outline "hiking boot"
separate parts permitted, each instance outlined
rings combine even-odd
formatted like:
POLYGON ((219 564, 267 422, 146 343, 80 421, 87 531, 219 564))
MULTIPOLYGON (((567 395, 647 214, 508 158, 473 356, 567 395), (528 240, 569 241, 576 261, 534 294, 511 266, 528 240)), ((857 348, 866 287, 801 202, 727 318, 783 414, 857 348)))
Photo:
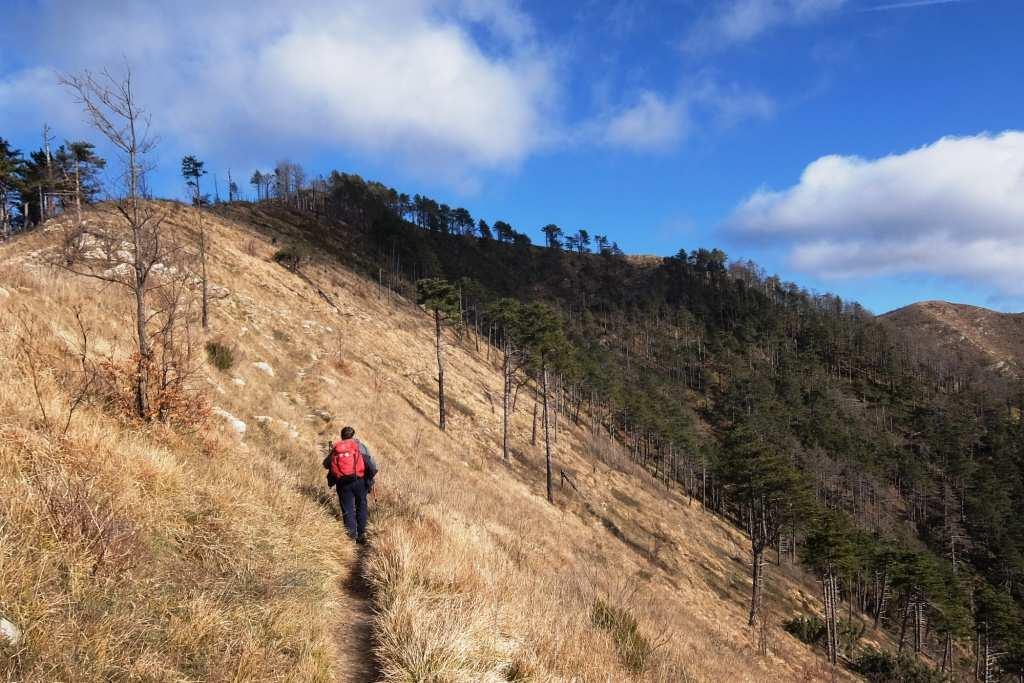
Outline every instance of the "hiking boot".
POLYGON ((361 535, 356 538, 356 543, 359 545, 365 545, 366 541, 366 539, 365 535, 361 535))

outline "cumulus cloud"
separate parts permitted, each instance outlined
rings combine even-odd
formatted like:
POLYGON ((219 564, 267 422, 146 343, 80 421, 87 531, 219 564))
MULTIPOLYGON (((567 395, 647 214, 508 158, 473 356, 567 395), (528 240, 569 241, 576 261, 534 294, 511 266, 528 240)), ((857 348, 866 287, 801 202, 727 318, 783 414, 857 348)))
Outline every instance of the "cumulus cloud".
POLYGON ((56 90, 54 72, 132 64, 143 100, 153 110, 155 127, 180 144, 230 152, 233 147, 258 144, 263 155, 308 154, 310 149, 340 146, 366 152, 397 155, 422 168, 454 174, 515 165, 544 143, 544 130, 557 93, 553 63, 537 45, 531 20, 507 0, 297 0, 284 4, 270 0, 218 4, 191 0, 156 5, 105 0, 86 3, 55 0, 20 18, 22 43, 14 51, 33 68, 0 74, 0 106, 16 125, 66 118, 76 114, 74 104, 56 90))
POLYGON ((890 275, 925 275, 951 277, 989 287, 996 297, 1024 297, 1024 280, 1021 276, 1024 259, 1024 131, 1007 131, 1000 134, 943 138, 932 144, 900 154, 870 160, 851 156, 823 156, 806 167, 797 184, 783 191, 759 190, 746 199, 727 220, 726 228, 739 237, 772 243, 788 249, 793 267, 826 278, 890 275))
POLYGON ((774 100, 759 92, 746 90, 736 85, 724 86, 708 78, 701 78, 683 87, 674 96, 666 97, 648 90, 641 91, 632 103, 595 120, 588 125, 590 136, 602 144, 640 151, 668 151, 700 127, 726 128, 748 119, 766 119, 773 115, 775 108, 774 100))
POLYGON ((847 0, 727 0, 716 4, 696 22, 683 41, 683 49, 688 52, 709 52, 750 41, 774 28, 785 25, 810 23, 841 8, 847 0))

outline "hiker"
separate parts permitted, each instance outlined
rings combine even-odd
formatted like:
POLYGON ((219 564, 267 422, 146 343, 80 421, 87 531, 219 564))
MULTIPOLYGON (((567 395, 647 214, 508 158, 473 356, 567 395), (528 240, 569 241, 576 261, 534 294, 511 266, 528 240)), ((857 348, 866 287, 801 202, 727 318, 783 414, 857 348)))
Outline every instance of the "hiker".
POLYGON ((343 520, 348 535, 359 543, 364 543, 367 518, 367 495, 372 491, 374 479, 378 471, 375 463, 366 446, 355 438, 355 430, 349 426, 342 428, 340 435, 341 440, 330 445, 329 451, 323 462, 323 466, 328 470, 327 477, 328 487, 336 487, 342 512, 343 520))

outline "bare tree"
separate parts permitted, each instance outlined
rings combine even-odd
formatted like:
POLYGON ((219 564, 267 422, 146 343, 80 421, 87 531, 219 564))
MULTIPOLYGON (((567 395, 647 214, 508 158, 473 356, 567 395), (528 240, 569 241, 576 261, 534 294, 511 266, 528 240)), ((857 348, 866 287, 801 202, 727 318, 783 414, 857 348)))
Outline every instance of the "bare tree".
POLYGON ((54 190, 53 165, 50 144, 53 139, 49 125, 44 123, 42 131, 42 149, 44 156, 45 166, 42 170, 42 177, 39 182, 38 190, 39 196, 39 220, 42 224, 55 213, 54 202, 54 190))
POLYGON ((154 267, 166 260, 169 255, 162 241, 163 212, 154 204, 143 200, 146 172, 151 169, 145 157, 156 145, 157 139, 150 131, 151 115, 136 101, 130 68, 126 67, 122 76, 116 76, 105 70, 98 74, 85 71, 77 75, 60 75, 59 82, 73 92, 76 103, 82 105, 90 124, 104 136, 119 153, 123 167, 123 190, 114 203, 118 219, 113 225, 90 228, 89 239, 79 241, 81 250, 71 268, 80 274, 124 286, 133 296, 137 354, 134 388, 136 414, 143 419, 150 419, 149 393, 150 373, 153 356, 146 327, 152 316, 147 295, 151 288, 150 280, 154 267))

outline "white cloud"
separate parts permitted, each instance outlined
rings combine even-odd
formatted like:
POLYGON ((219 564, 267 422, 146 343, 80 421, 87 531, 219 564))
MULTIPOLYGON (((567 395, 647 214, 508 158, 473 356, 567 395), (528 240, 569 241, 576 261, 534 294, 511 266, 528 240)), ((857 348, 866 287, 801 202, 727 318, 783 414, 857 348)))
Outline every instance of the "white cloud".
POLYGON ((547 119, 558 95, 553 62, 537 47, 530 19, 506 0, 354 0, 344 3, 327 0, 255 0, 233 3, 208 3, 195 0, 144 6, 106 0, 87 3, 57 0, 20 19, 18 51, 33 69, 0 75, 0 110, 17 112, 18 122, 39 122, 77 113, 68 96, 58 94, 52 72, 117 67, 125 57, 133 66, 142 99, 154 113, 154 126, 180 146, 230 153, 239 146, 257 146, 265 159, 284 154, 303 156, 315 149, 350 148, 380 155, 397 156, 422 169, 457 176, 478 170, 514 166, 543 144, 547 119))
POLYGON ((847 0, 726 0, 716 4, 696 22, 683 41, 683 50, 694 53, 712 52, 733 45, 747 42, 779 26, 810 23, 838 10, 845 4, 847 0))
POLYGON ((964 0, 911 0, 907 1, 878 5, 861 10, 862 12, 883 11, 929 7, 937 5, 954 4, 958 4, 964 0))
POLYGON ((766 119, 773 115, 775 108, 773 100, 759 92, 746 90, 736 85, 723 86, 708 78, 699 78, 683 87, 674 95, 668 98, 648 90, 640 92, 633 103, 596 119, 584 127, 589 137, 602 144, 642 151, 669 151, 700 127, 727 128, 747 119, 766 119))
POLYGON ((918 149, 873 160, 842 156, 825 156, 807 166, 797 185, 783 191, 758 190, 739 206, 725 224, 729 230, 742 237, 765 241, 788 248, 793 267, 827 278, 887 275, 926 275, 951 277, 987 286, 998 296, 1023 297, 1024 289, 1024 132, 1008 131, 997 135, 983 134, 967 137, 947 137, 918 149))
POLYGON ((635 149, 658 149, 675 144, 687 133, 690 126, 689 109, 685 101, 678 99, 668 101, 657 94, 649 91, 645 91, 640 94, 637 103, 612 116, 605 124, 604 141, 610 145, 627 147, 635 149))

